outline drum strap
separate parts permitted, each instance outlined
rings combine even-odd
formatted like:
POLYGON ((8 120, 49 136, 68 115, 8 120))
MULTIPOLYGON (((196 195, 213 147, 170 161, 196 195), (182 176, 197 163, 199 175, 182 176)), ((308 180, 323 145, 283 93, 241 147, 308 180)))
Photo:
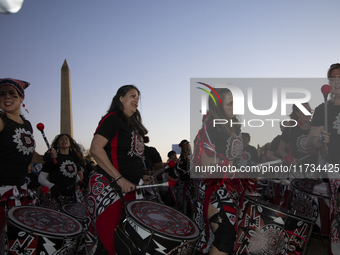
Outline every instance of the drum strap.
POLYGON ((109 185, 114 188, 114 189, 119 195, 124 205, 125 203, 124 196, 123 196, 121 188, 116 182, 113 177, 112 177, 103 170, 99 168, 99 169, 95 170, 100 174, 101 174, 106 178, 109 183, 110 181, 110 184, 109 185))

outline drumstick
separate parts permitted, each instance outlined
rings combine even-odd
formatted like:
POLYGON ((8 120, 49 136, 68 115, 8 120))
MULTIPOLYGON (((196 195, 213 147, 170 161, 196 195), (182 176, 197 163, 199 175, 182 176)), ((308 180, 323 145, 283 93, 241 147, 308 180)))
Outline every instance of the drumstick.
POLYGON ((169 168, 173 168, 175 165, 175 161, 171 160, 170 160, 166 166, 158 171, 154 174, 150 176, 151 179, 155 179, 156 177, 164 172, 169 168))
POLYGON ((324 97, 324 122, 325 122, 324 124, 325 130, 328 134, 328 117, 327 115, 328 111, 328 107, 327 98, 329 93, 331 93, 331 86, 327 84, 326 84, 321 87, 321 91, 324 97))
MULTIPOLYGON (((256 165, 256 166, 277 164, 281 164, 281 163, 285 162, 289 164, 293 161, 293 157, 290 155, 286 155, 284 160, 280 159, 272 161, 261 163, 256 165)), ((310 154, 303 157, 299 159, 297 159, 297 163, 298 161, 299 163, 304 160, 310 157, 315 156, 317 155, 317 151, 315 150, 310 153, 310 154)))
POLYGON ((279 160, 270 161, 262 163, 257 164, 256 166, 262 166, 275 164, 279 164, 283 162, 283 160, 281 159, 277 159, 279 160))
MULTIPOLYGON (((37 128, 41 133, 47 146, 49 151, 51 151, 51 148, 49 143, 45 135, 44 130, 44 124, 42 123, 38 123, 37 126, 37 128)), ((54 164, 58 163, 57 162, 55 158, 52 159, 54 164)))
POLYGON ((280 164, 284 162, 288 163, 292 162, 293 158, 291 155, 286 155, 285 158, 285 160, 280 159, 272 161, 261 163, 257 164, 256 166, 272 165, 273 164, 280 164))
POLYGON ((139 189, 150 188, 163 186, 174 187, 175 185, 175 181, 173 180, 169 180, 166 182, 157 184, 141 185, 136 185, 136 188, 134 189, 139 189))

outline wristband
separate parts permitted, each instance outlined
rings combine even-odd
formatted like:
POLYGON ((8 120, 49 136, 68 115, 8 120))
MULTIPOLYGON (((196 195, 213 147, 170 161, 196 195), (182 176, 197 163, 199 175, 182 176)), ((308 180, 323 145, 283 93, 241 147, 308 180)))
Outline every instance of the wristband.
POLYGON ((115 180, 115 182, 116 182, 124 176, 121 175, 120 177, 115 180))

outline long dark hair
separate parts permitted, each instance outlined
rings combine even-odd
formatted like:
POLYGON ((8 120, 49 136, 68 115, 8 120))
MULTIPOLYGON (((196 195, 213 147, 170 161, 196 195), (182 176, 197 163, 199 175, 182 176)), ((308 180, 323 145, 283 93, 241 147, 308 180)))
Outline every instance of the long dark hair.
POLYGON ((135 89, 138 93, 138 96, 140 96, 140 92, 136 86, 132 85, 125 85, 121 87, 120 87, 117 92, 115 96, 113 98, 111 104, 107 113, 116 112, 119 117, 127 123, 130 128, 135 128, 137 129, 139 134, 143 137, 144 141, 144 143, 148 143, 149 139, 146 135, 148 131, 144 126, 142 123, 142 119, 140 113, 138 109, 136 109, 136 111, 129 119, 124 113, 124 108, 122 103, 119 98, 125 96, 131 89, 135 89))
POLYGON ((57 147, 60 138, 64 136, 67 136, 70 142, 69 155, 70 155, 79 163, 83 164, 84 162, 83 155, 82 157, 82 152, 80 148, 73 138, 68 134, 64 133, 65 134, 60 134, 55 137, 53 141, 51 146, 56 150, 58 150, 58 145, 57 147))
MULTIPOLYGON (((216 105, 214 101, 210 96, 209 99, 209 112, 207 118, 205 118, 204 123, 208 123, 214 119, 224 119, 228 120, 228 124, 218 125, 216 126, 217 128, 220 132, 224 132, 232 136, 237 136, 241 129, 240 124, 233 124, 233 126, 230 125, 230 120, 227 116, 223 108, 220 104, 216 94, 215 94, 212 90, 210 94, 214 97, 216 102, 218 102, 216 105)), ((216 88, 215 90, 220 97, 222 102, 227 94, 232 92, 229 89, 225 88, 216 88)), ((239 122, 238 118, 236 117, 232 118, 233 123, 234 122, 239 122)))

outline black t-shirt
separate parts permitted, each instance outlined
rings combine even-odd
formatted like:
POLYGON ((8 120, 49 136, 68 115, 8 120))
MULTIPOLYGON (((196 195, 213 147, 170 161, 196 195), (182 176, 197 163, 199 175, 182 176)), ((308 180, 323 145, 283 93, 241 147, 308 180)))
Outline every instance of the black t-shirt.
POLYGON ((1 176, 0 181, 0 185, 23 185, 25 182, 25 178, 28 172, 28 167, 32 160, 35 149, 35 140, 34 140, 32 127, 29 121, 25 120, 23 124, 20 124, 8 118, 4 115, 0 113, 0 117, 4 120, 4 127, 0 134, 0 174, 1 176))
MULTIPOLYGON (((95 133, 107 138, 108 142, 104 148, 109 159, 113 165, 120 173, 123 177, 136 184, 138 183, 143 174, 143 168, 142 157, 144 154, 144 146, 143 137, 135 130, 131 130, 125 122, 115 113, 109 113, 103 117, 99 124, 95 133)), ((99 165, 99 169, 103 171, 99 165)))
MULTIPOLYGON (((310 129, 306 130, 303 129, 298 125, 294 127, 287 127, 283 132, 281 137, 282 141, 286 143, 290 149, 291 153, 292 156, 297 159, 300 159, 310 154, 314 149, 313 147, 308 146, 307 139, 308 134, 310 129)), ((317 162, 317 157, 310 157, 301 162, 302 163, 310 163, 316 164, 317 162)))
POLYGON ((162 161, 161 157, 159 153, 156 149, 156 148, 148 146, 145 145, 144 148, 144 157, 143 157, 145 164, 146 169, 148 169, 152 170, 155 163, 162 163, 162 161))
MULTIPOLYGON (((175 167, 171 167, 173 168, 167 168, 165 171, 165 173, 168 173, 170 177, 174 179, 178 178, 175 173, 175 167)), ((165 164, 164 167, 165 167, 169 164, 165 164)))
MULTIPOLYGON (((326 158, 326 162, 333 164, 340 164, 340 105, 334 105, 334 103, 328 102, 328 130, 331 134, 330 141, 327 145, 328 149, 328 154, 326 158)), ((320 126, 324 126, 324 103, 321 103, 315 110, 312 121, 311 125, 316 127, 320 126)))
POLYGON ((259 157, 257 149, 253 146, 249 145, 248 146, 243 148, 244 150, 244 154, 245 152, 246 157, 245 159, 249 160, 253 163, 255 164, 259 163, 259 157))
MULTIPOLYGON (((238 130, 236 138, 227 134, 224 132, 219 132, 216 127, 214 129, 213 125, 209 125, 207 129, 207 132, 211 142, 215 147, 216 153, 222 155, 227 159, 231 159, 238 158, 242 157, 243 149, 243 144, 240 132, 240 130, 238 130)), ((208 156, 214 156, 214 153, 210 151, 210 153, 205 147, 204 149, 208 156)))
POLYGON ((57 163, 55 164, 51 161, 45 162, 41 171, 43 172, 47 172, 49 175, 50 182, 55 184, 59 190, 62 195, 69 196, 73 196, 75 193, 75 184, 78 171, 81 171, 80 165, 77 163, 71 155, 66 155, 58 153, 57 158, 57 163))
MULTIPOLYGON (((278 153, 278 149, 280 144, 281 139, 281 135, 277 135, 272 141, 270 146, 269 149, 269 150, 274 152, 274 156, 276 156, 278 158, 282 158, 282 156, 278 153)), ((285 151, 288 155, 290 152, 290 151, 288 147, 289 146, 286 146, 285 151)))

